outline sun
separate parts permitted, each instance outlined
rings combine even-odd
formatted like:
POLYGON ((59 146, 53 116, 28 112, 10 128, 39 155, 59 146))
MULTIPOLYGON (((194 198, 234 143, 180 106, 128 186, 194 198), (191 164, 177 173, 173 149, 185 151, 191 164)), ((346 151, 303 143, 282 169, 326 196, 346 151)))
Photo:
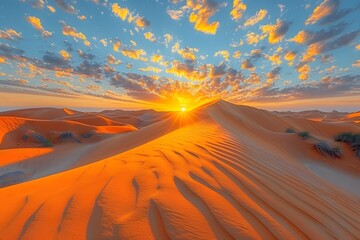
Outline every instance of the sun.
POLYGON ((182 107, 181 110, 181 112, 186 112, 186 108, 184 107, 182 107))

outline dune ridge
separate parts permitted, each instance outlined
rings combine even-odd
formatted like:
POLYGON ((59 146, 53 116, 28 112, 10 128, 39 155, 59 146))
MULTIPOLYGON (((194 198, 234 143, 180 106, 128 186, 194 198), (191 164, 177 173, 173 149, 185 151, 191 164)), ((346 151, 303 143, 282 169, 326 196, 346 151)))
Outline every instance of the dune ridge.
MULTIPOLYGON (((100 140, 81 144, 71 142, 55 145, 50 152, 38 152, 27 159, 20 156, 0 166, 0 175, 9 172, 23 172, 27 176, 15 183, 0 188, 0 239, 357 239, 360 235, 360 194, 336 184, 314 170, 314 166, 325 166, 353 177, 354 183, 360 182, 360 163, 345 144, 339 144, 344 150, 342 160, 336 160, 322 155, 314 149, 311 141, 305 141, 295 134, 284 133, 284 129, 291 128, 298 131, 309 131, 314 138, 328 140, 341 131, 360 132, 359 124, 352 122, 318 122, 299 117, 283 116, 245 106, 237 106, 224 101, 217 101, 186 113, 167 113, 145 112, 129 113, 103 112, 103 116, 113 120, 122 114, 139 119, 146 114, 151 114, 149 124, 127 132, 110 134, 100 140)), ((40 120, 30 120, 16 116, 11 124, 0 124, 0 129, 5 136, 27 121, 40 122, 40 120)), ((51 122, 74 125, 76 129, 90 126, 68 120, 43 119, 40 124, 51 122)), ((99 128, 107 126, 92 126, 100 132, 99 128)))

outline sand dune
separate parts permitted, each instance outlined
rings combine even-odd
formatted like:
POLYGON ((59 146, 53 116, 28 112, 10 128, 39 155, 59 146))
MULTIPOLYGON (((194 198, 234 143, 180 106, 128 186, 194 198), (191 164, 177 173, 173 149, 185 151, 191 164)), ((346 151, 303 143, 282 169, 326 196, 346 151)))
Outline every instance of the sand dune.
POLYGON ((335 143, 331 140, 337 133, 346 131, 360 132, 360 125, 353 121, 314 121, 298 116, 281 115, 244 106, 236 106, 222 100, 185 113, 129 112, 113 110, 90 115, 80 112, 59 110, 54 119, 45 119, 44 112, 7 112, 4 117, 0 117, 0 184, 0 239, 360 239, 360 192, 346 186, 356 187, 360 180, 360 162, 354 155, 350 147, 344 144, 335 143), (80 143, 71 141, 58 143, 46 148, 19 141, 22 126, 26 126, 45 136, 51 132, 72 131, 77 137, 85 132, 94 131, 104 136, 92 140, 92 136, 80 143), (343 154, 339 160, 325 156, 315 150, 314 141, 325 140, 342 148, 343 154), (306 140, 292 133, 283 133, 288 127, 298 132, 307 131, 313 136, 306 140), (121 121, 126 118, 132 121, 121 121))

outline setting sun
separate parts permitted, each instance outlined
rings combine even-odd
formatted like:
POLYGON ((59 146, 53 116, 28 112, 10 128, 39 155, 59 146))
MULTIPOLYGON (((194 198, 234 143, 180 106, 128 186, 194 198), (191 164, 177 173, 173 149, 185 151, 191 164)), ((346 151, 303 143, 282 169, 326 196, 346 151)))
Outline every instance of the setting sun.
POLYGON ((184 108, 183 106, 181 109, 181 112, 185 112, 186 110, 185 106, 184 108))

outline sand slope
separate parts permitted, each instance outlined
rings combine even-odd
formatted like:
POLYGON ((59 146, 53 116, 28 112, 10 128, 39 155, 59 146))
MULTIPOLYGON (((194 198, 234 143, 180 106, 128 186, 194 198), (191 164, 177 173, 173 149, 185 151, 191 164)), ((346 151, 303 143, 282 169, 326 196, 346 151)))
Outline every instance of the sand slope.
POLYGON ((98 141, 79 144, 70 142, 55 146, 48 152, 36 151, 27 159, 19 153, 0 167, 0 177, 7 173, 23 172, 25 177, 18 173, 14 176, 24 177, 17 183, 0 188, 0 239, 360 239, 360 195, 331 181, 312 166, 321 164, 330 168, 342 181, 357 182, 360 178, 360 162, 345 145, 342 159, 331 159, 316 152, 310 140, 304 141, 295 134, 287 134, 283 131, 288 127, 298 131, 308 131, 317 139, 329 139, 339 132, 346 131, 360 132, 359 125, 351 122, 317 122, 295 117, 280 117, 265 111, 221 101, 186 113, 175 113, 158 118, 156 122, 133 131, 111 135, 98 141), (340 177, 352 175, 351 179, 340 177))

